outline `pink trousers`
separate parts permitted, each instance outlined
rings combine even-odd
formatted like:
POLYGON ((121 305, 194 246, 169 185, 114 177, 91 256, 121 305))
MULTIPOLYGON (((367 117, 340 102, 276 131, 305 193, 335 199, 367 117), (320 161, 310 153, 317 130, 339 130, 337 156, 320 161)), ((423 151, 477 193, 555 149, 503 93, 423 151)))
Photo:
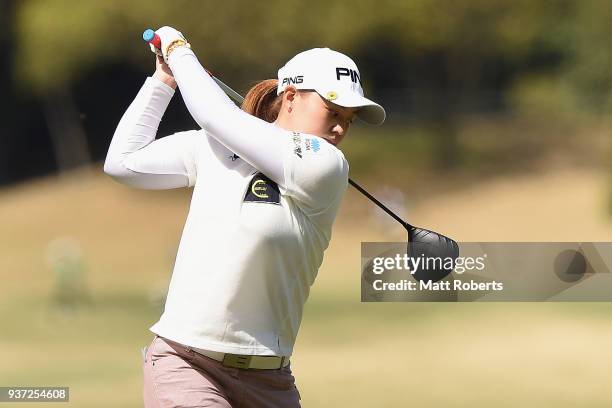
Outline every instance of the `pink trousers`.
POLYGON ((144 380, 143 395, 145 408, 196 407, 249 408, 287 408, 300 407, 300 397, 289 365, 280 369, 273 370, 255 369, 242 369, 223 366, 220 362, 193 351, 180 344, 156 335, 146 350, 143 365, 144 380))

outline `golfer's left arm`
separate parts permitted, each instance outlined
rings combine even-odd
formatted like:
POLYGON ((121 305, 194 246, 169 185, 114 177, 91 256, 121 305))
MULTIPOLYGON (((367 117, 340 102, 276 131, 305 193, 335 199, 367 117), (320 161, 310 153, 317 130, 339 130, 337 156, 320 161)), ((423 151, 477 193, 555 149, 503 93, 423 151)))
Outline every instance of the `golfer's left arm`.
POLYGON ((234 153, 269 177, 280 185, 285 185, 285 177, 282 157, 286 151, 291 150, 292 141, 287 131, 251 115, 238 108, 215 82, 202 66, 193 51, 186 47, 179 47, 170 54, 168 62, 188 110, 196 122, 209 134, 234 153))

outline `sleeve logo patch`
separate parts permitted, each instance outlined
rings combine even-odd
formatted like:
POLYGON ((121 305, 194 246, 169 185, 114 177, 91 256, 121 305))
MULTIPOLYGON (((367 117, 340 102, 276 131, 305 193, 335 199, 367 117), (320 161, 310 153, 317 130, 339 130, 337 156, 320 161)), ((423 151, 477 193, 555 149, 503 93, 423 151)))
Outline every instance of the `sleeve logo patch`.
POLYGON ((304 142, 306 151, 311 151, 315 153, 319 151, 320 149, 320 144, 319 140, 311 138, 306 138, 304 142))
POLYGON ((261 173, 257 172, 252 178, 244 198, 244 202, 246 202, 280 204, 280 192, 277 184, 261 173))
POLYGON ((299 132, 293 132, 293 140, 292 138, 294 145, 294 153, 300 158, 302 158, 301 136, 299 132))

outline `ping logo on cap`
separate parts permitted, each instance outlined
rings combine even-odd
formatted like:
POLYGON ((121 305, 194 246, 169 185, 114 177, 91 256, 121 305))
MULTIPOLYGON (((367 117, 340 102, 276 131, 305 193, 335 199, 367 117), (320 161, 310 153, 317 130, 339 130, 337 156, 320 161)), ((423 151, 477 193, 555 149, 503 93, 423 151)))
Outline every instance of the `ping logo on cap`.
POLYGON ((350 77, 352 82, 361 84, 360 78, 358 73, 354 70, 348 68, 338 67, 336 69, 336 76, 337 80, 340 80, 342 76, 346 76, 350 77))
POLYGON ((283 87, 285 85, 298 84, 303 83, 303 75, 297 75, 299 76, 283 78, 282 83, 283 87))

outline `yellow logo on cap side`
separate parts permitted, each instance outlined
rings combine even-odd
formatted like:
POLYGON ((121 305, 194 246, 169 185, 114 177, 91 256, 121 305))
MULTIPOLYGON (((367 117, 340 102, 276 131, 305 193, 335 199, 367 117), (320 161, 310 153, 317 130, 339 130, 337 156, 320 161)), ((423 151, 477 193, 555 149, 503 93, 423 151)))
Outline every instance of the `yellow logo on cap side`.
POLYGON ((336 92, 332 91, 331 91, 327 93, 326 98, 327 99, 331 101, 336 100, 338 96, 336 92))

